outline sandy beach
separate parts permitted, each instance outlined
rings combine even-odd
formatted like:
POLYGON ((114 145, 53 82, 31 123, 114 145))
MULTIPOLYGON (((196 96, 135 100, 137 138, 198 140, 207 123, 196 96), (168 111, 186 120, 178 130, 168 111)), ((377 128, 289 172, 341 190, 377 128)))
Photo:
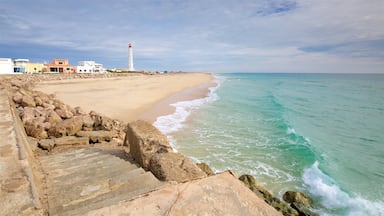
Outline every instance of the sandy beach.
POLYGON ((169 104, 179 101, 201 98, 207 95, 209 87, 214 85, 212 75, 205 73, 177 73, 175 74, 147 75, 139 74, 130 76, 109 78, 81 79, 46 81, 42 82, 37 85, 36 90, 51 94, 56 94, 57 98, 73 107, 80 106, 87 112, 94 110, 101 114, 128 122, 139 119, 148 120, 146 121, 154 122, 158 116, 169 114, 175 110, 169 104))

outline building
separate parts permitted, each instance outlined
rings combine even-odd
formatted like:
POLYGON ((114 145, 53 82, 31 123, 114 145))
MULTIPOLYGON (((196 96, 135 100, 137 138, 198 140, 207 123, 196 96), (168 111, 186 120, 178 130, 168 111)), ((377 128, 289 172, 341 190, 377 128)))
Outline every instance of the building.
POLYGON ((29 73, 39 73, 43 72, 44 66, 44 64, 40 63, 34 63, 28 62, 30 63, 27 63, 26 67, 26 71, 24 72, 29 73))
POLYGON ((14 72, 12 59, 10 58, 0 58, 0 74, 12 74, 14 72))
POLYGON ((97 63, 94 61, 79 61, 76 69, 77 73, 104 73, 105 71, 102 64, 97 63))
POLYGON ((13 72, 16 73, 26 73, 27 71, 27 66, 29 63, 29 59, 15 59, 14 62, 14 68, 13 72))
POLYGON ((67 73, 65 74, 71 73, 75 73, 76 71, 76 67, 69 64, 69 61, 66 59, 55 59, 49 64, 44 64, 44 68, 43 72, 54 73, 67 73))

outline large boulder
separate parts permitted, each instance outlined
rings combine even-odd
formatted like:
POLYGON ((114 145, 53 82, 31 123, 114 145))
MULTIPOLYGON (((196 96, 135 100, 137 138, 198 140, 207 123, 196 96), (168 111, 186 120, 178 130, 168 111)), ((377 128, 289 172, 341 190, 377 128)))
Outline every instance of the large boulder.
POLYGON ((298 203, 302 204, 306 207, 308 207, 312 205, 313 204, 313 200, 309 197, 303 193, 302 192, 292 191, 288 191, 284 193, 283 198, 287 203, 298 203))
POLYGON ((145 121, 137 120, 127 125, 126 134, 124 142, 125 147, 129 145, 130 153, 134 160, 138 162, 144 169, 149 170, 149 163, 151 159, 155 153, 164 153, 173 151, 171 147, 168 142, 167 138, 156 128, 151 124, 145 121))
POLYGON ((150 171, 159 179, 165 181, 175 181, 179 183, 202 178, 207 177, 207 174, 202 171, 192 160, 179 153, 169 152, 164 153, 160 153, 156 154, 151 158, 150 163, 150 171))
POLYGON ((69 136, 74 135, 82 129, 83 122, 83 118, 80 116, 75 116, 75 117, 58 122, 56 125, 51 126, 51 127, 48 132, 48 134, 52 137, 56 137, 69 136))
POLYGON ((104 141, 110 142, 116 135, 114 132, 110 131, 79 131, 76 135, 76 136, 81 137, 88 137, 91 144, 92 143, 100 143, 104 141))

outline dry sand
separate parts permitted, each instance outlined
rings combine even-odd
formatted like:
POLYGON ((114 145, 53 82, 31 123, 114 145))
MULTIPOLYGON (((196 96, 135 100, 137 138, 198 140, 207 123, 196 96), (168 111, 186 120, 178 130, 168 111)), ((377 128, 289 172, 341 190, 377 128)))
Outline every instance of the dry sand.
POLYGON ((130 76, 109 78, 87 79, 79 79, 55 81, 47 81, 39 83, 36 89, 47 93, 52 93, 56 94, 57 98, 74 107, 79 106, 88 112, 92 110, 115 119, 119 119, 128 122, 138 119, 143 119, 153 122, 159 116, 172 113, 175 110, 169 104, 179 101, 201 98, 207 95, 209 87, 215 85, 212 83, 213 77, 207 73, 177 73, 175 74, 147 75, 138 74, 130 76))

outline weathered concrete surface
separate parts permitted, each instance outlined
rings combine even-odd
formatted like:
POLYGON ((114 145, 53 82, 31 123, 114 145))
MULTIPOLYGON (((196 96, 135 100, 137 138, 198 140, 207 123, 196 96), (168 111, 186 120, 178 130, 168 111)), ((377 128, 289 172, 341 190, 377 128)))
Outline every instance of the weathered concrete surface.
POLYGON ((227 171, 207 178, 190 182, 170 186, 148 194, 139 198, 89 212, 86 215, 92 216, 113 215, 167 215, 239 215, 245 216, 249 215, 260 216, 281 216, 281 214, 258 197, 231 174, 227 171))
POLYGON ((39 197, 35 183, 35 178, 33 174, 31 160, 31 152, 27 143, 25 134, 22 134, 21 125, 15 117, 5 90, 0 90, 0 174, 0 215, 43 215, 44 211, 40 202, 39 197))
POLYGON ((42 167, 46 176, 46 190, 49 215, 83 215, 89 211, 118 203, 118 202, 131 199, 135 197, 163 187, 166 183, 160 181, 154 177, 152 173, 146 172, 141 168, 129 161, 123 160, 105 151, 92 148, 86 148, 75 151, 49 155, 40 157, 42 167))

